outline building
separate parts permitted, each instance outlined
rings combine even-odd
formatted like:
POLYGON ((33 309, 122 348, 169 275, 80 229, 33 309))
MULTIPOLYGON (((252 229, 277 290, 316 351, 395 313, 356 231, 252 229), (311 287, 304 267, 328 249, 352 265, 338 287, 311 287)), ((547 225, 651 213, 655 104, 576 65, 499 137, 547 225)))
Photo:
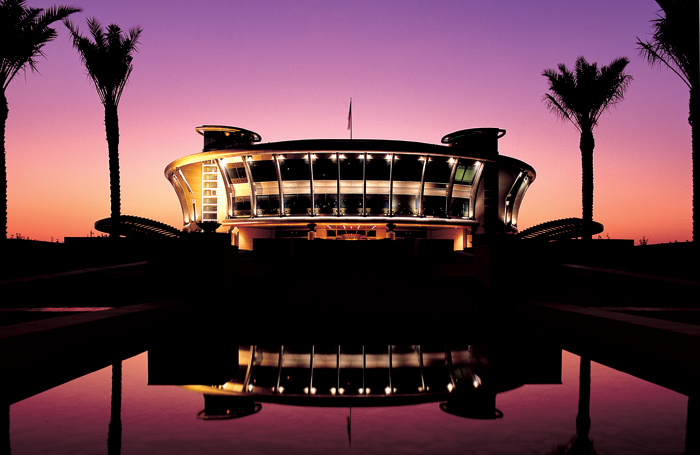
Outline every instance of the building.
POLYGON ((237 127, 204 125, 195 129, 204 139, 203 152, 176 159, 165 168, 165 176, 172 183, 182 208, 184 231, 213 230, 231 233, 232 244, 244 249, 252 249, 252 240, 258 238, 384 239, 405 238, 452 239, 456 250, 466 248, 481 235, 517 233, 518 214, 525 192, 535 178, 535 170, 524 162, 498 154, 498 140, 506 131, 496 128, 466 129, 442 137, 442 145, 394 140, 340 139, 301 140, 263 143, 257 133, 237 127))

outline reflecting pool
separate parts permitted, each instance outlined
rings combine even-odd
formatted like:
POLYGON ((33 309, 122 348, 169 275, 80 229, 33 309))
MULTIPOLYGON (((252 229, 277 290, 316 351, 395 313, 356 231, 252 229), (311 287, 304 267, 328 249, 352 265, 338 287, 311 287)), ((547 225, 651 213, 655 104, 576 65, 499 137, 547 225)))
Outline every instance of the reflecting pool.
MULTIPOLYGON (((149 353, 145 352, 122 361, 121 388, 118 380, 116 398, 121 390, 121 410, 112 403, 112 367, 103 368, 9 406, 9 443, 12 454, 91 454, 108 453, 108 435, 112 419, 112 442, 116 438, 121 444, 112 444, 110 453, 137 454, 315 454, 388 454, 549 454, 570 441, 575 434, 579 395, 579 356, 562 350, 560 384, 526 384, 497 394, 495 404, 504 417, 493 419, 475 419, 459 417, 442 411, 438 401, 412 405, 364 407, 334 406, 302 406, 264 402, 259 412, 242 418, 227 420, 205 420, 196 417, 204 408, 203 394, 172 385, 149 385, 149 353)), ((591 426, 589 437, 600 454, 682 454, 684 450, 688 397, 593 362, 591 366, 590 409, 591 426)))

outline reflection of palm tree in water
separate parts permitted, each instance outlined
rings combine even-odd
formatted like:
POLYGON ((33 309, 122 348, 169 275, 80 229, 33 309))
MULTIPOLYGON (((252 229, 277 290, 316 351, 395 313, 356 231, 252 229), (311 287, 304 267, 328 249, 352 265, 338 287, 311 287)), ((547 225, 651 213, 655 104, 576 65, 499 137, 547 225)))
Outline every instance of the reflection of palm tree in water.
POLYGON ((581 356, 580 363, 578 413, 576 419, 576 434, 567 445, 559 445, 553 450, 549 452, 549 455, 593 455, 597 454, 592 442, 589 438, 589 433, 591 425, 590 414, 590 396, 591 374, 591 362, 589 358, 585 356, 581 356))
POLYGON ((111 403, 111 411, 108 435, 108 455, 117 455, 121 453, 122 422, 121 421, 122 367, 121 360, 112 364, 112 380, 111 403))

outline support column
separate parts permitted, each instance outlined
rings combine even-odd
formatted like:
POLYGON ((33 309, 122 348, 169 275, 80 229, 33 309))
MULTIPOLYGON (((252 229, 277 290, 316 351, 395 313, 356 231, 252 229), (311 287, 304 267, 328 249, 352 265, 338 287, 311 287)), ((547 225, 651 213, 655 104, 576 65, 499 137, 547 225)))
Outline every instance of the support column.
POLYGON ((387 238, 391 240, 395 240, 395 234, 394 230, 396 226, 392 223, 387 223, 386 228, 387 228, 386 237, 387 238))

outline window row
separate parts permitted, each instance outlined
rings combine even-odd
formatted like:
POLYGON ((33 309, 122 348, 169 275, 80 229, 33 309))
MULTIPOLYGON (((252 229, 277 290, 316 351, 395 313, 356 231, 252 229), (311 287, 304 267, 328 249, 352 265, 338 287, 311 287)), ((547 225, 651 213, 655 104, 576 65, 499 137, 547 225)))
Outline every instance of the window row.
MULTIPOLYGON (((321 153, 317 154, 299 154, 277 155, 277 160, 268 159, 258 160, 248 159, 248 168, 253 182, 268 182, 279 181, 278 176, 284 181, 308 181, 312 179, 316 181, 327 180, 392 181, 420 182, 448 184, 454 170, 454 182, 468 185, 472 185, 478 169, 478 162, 473 160, 459 159, 441 156, 425 157, 417 155, 382 154, 352 154, 321 153)), ((232 183, 246 183, 248 179, 244 163, 229 163, 226 168, 228 176, 232 183)))
MULTIPOLYGON (((341 215, 352 216, 419 216, 442 218, 450 217, 461 218, 469 218, 470 198, 452 197, 449 204, 446 196, 438 196, 424 195, 419 205, 420 197, 416 195, 395 195, 391 196, 384 194, 368 194, 363 198, 363 194, 342 194, 338 205, 338 198, 336 194, 314 194, 313 214, 320 216, 326 215, 333 216, 341 215)), ((308 216, 312 214, 311 198, 309 194, 285 194, 282 206, 278 194, 260 195, 255 197, 255 216, 274 216, 287 215, 308 216)), ((233 198, 233 217, 251 217, 251 197, 244 196, 233 198)))

